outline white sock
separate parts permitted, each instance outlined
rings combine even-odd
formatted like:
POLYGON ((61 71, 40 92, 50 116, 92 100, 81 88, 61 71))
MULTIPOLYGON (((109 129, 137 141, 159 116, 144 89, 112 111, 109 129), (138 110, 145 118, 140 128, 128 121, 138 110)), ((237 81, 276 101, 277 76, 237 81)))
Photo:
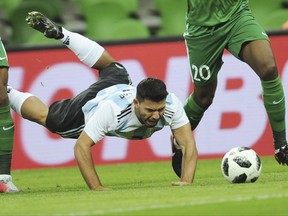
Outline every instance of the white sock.
POLYGON ((33 96, 31 93, 25 92, 21 92, 12 88, 11 89, 8 93, 8 95, 10 103, 11 108, 18 114, 21 116, 22 116, 21 112, 21 108, 25 100, 30 97, 33 96))
POLYGON ((90 67, 91 67, 96 63, 103 53, 104 52, 104 48, 100 45, 94 41, 91 40, 77 33, 71 32, 62 27, 62 32, 64 36, 64 37, 60 39, 67 47, 73 51, 82 62, 90 67))

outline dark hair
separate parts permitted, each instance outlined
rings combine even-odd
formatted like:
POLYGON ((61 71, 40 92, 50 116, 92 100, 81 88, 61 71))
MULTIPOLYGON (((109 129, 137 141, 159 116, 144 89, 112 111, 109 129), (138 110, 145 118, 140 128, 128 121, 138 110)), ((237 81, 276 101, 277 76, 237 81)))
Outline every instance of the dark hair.
POLYGON ((137 91, 136 98, 141 102, 145 100, 143 99, 148 99, 152 101, 157 102, 161 101, 166 98, 166 97, 168 94, 165 83, 162 81, 156 78, 147 78, 143 80, 137 85, 137 91))

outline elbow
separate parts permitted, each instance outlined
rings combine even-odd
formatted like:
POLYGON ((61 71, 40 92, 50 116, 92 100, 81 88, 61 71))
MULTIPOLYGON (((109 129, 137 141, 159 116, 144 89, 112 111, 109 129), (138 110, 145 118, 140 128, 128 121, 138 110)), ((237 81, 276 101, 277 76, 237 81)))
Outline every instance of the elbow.
POLYGON ((77 158, 78 155, 82 153, 80 152, 83 152, 83 148, 81 144, 79 142, 75 142, 77 143, 74 145, 74 156, 77 158))
POLYGON ((198 151, 196 147, 195 146, 193 153, 194 151, 194 155, 197 159, 198 157, 198 151))
POLYGON ((78 143, 76 141, 76 144, 74 146, 74 152, 78 151, 80 147, 78 143))

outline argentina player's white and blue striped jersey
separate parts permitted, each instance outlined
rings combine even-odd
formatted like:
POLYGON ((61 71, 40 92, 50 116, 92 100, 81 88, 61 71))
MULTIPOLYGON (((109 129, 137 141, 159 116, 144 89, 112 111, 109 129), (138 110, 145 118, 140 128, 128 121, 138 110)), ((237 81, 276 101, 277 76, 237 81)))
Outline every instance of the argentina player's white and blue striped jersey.
POLYGON ((106 136, 114 136, 129 139, 144 139, 150 137, 155 132, 160 130, 165 126, 169 126, 173 130, 181 127, 189 122, 184 110, 181 102, 173 93, 169 93, 166 99, 166 105, 164 114, 155 127, 147 127, 140 122, 135 114, 133 101, 136 97, 136 88, 130 85, 122 84, 118 84, 99 91, 96 97, 85 104, 82 109, 85 117, 85 125, 84 130, 92 140, 96 143, 106 136))

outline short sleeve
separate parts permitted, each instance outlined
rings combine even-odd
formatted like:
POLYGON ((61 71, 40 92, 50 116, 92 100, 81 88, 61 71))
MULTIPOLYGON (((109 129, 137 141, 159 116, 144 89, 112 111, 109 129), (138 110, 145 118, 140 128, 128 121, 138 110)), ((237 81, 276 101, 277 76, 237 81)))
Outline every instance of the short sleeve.
POLYGON ((112 105, 109 103, 103 103, 97 108, 95 112, 87 122, 84 128, 84 130, 92 140, 96 143, 100 141, 101 139, 105 137, 105 136, 114 124, 114 114, 112 110, 112 105))
POLYGON ((174 109, 175 114, 174 114, 172 119, 171 126, 170 124, 171 129, 176 129, 181 127, 189 123, 189 120, 187 116, 183 107, 183 105, 181 101, 173 94, 171 95, 173 100, 172 105, 172 107, 173 111, 174 109))

